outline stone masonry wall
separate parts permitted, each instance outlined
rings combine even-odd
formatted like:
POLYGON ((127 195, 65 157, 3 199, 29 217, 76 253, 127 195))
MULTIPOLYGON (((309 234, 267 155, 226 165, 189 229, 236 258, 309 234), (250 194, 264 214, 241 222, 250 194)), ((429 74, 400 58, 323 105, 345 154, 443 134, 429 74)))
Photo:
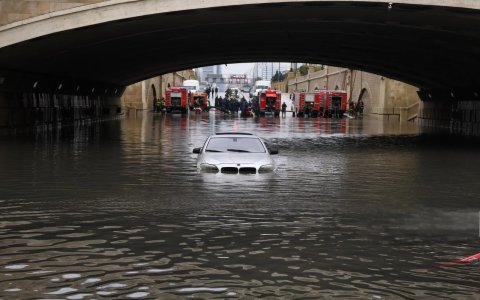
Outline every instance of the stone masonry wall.
POLYGON ((127 87, 122 97, 123 102, 127 110, 132 109, 140 110, 145 109, 149 110, 153 109, 154 101, 155 98, 165 98, 165 89, 169 86, 181 86, 184 80, 197 78, 194 70, 184 70, 155 77, 133 84, 127 87))
POLYGON ((93 4, 106 1, 104 0, 34 0, 36 1, 28 0, 0 0, 0 26, 15 22, 24 20, 33 17, 53 12, 76 7, 84 5, 93 4))

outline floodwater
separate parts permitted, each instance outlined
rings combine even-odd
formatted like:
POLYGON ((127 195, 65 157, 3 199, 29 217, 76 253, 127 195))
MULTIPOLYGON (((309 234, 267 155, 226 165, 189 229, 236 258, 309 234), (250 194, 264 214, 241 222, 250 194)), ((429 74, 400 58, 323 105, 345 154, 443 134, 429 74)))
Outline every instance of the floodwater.
POLYGON ((443 264, 479 253, 480 161, 478 144, 441 134, 425 134, 414 125, 402 125, 369 117, 361 119, 306 119, 265 117, 258 119, 244 119, 212 112, 187 116, 139 115, 115 121, 70 127, 48 132, 0 137, 0 299, 180 299, 184 298, 249 299, 308 299, 357 297, 361 299, 480 298, 480 269, 477 261, 451 265, 443 264), (275 174, 243 175, 196 173, 194 147, 200 147, 209 134, 226 131, 253 132, 279 148, 280 153, 274 157, 279 168, 275 174))

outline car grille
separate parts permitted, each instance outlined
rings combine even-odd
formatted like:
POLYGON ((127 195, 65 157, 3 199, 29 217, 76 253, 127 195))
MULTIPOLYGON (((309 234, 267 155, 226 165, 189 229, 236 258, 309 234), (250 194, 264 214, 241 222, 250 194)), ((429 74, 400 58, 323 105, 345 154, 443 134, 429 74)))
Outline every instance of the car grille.
POLYGON ((222 173, 234 174, 238 173, 238 168, 234 167, 224 167, 220 169, 222 173))
POLYGON ((256 168, 252 167, 242 167, 244 168, 240 168, 239 172, 242 174, 256 174, 257 171, 256 168))
POLYGON ((225 167, 221 168, 221 173, 232 174, 238 174, 236 173, 245 174, 256 174, 257 172, 256 168, 252 167, 243 167, 239 168, 235 167, 225 167))

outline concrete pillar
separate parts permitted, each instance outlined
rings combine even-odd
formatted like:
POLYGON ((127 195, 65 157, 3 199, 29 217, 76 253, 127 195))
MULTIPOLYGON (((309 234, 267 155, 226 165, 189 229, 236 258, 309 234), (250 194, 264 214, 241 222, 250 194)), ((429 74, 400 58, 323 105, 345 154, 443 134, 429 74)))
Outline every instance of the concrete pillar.
MULTIPOLYGON (((392 112, 388 111, 389 107, 386 97, 387 93, 387 84, 388 78, 386 81, 384 77, 380 77, 379 88, 379 93, 377 101, 378 105, 377 104, 376 108, 381 111, 376 112, 379 114, 393 114, 393 110, 392 112)), ((362 83, 362 87, 366 85, 362 83)), ((361 76, 362 80, 364 76, 361 76)), ((361 72, 362 74, 363 75, 363 72, 361 72)))
POLYGON ((147 88, 148 88, 145 80, 141 82, 142 96, 141 110, 146 108, 147 98, 147 88))

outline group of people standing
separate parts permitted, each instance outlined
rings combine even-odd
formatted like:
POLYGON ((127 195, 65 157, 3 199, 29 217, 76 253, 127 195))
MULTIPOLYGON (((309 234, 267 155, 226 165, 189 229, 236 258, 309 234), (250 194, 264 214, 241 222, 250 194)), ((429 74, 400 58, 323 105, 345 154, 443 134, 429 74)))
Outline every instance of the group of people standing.
POLYGON ((212 99, 216 97, 218 97, 218 87, 210 87, 210 86, 206 88, 205 91, 210 99, 212 99))
POLYGON ((250 103, 246 101, 247 100, 243 97, 239 101, 237 98, 233 97, 227 97, 223 98, 218 96, 215 99, 215 107, 221 111, 225 113, 231 114, 235 114, 239 112, 240 110, 241 114, 246 114, 247 109, 250 105, 250 103))
POLYGON ((357 103, 353 102, 353 101, 349 103, 349 112, 355 115, 363 114, 364 108, 364 102, 361 100, 360 99, 357 103))

